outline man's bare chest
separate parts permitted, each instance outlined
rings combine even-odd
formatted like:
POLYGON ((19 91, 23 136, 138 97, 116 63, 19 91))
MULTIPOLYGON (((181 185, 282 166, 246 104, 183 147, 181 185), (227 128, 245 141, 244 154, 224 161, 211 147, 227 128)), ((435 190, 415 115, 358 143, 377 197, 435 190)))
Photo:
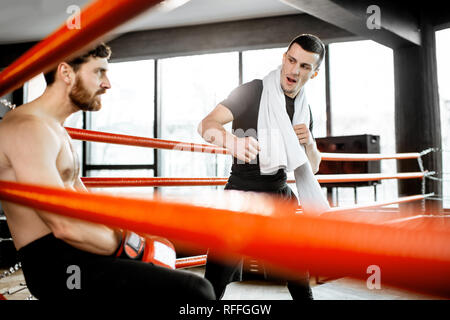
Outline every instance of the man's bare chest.
POLYGON ((63 136, 61 142, 61 148, 56 160, 56 166, 61 178, 64 183, 73 183, 78 176, 80 171, 80 168, 78 156, 74 149, 74 148, 68 136, 63 136))

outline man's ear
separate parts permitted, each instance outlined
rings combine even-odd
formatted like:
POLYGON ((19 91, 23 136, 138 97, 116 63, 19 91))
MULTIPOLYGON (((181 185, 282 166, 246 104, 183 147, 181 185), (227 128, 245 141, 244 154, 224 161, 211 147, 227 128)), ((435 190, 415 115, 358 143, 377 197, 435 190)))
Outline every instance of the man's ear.
POLYGON ((73 82, 75 78, 75 74, 72 67, 68 64, 66 62, 62 62, 58 65, 57 70, 57 76, 61 78, 67 85, 71 85, 73 82))

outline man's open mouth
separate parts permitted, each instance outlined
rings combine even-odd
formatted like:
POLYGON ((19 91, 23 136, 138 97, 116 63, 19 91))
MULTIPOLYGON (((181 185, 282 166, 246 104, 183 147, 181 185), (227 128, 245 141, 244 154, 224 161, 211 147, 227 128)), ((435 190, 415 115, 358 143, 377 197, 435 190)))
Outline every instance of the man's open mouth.
POLYGON ((287 80, 289 84, 293 84, 297 83, 297 80, 293 78, 286 76, 287 80))

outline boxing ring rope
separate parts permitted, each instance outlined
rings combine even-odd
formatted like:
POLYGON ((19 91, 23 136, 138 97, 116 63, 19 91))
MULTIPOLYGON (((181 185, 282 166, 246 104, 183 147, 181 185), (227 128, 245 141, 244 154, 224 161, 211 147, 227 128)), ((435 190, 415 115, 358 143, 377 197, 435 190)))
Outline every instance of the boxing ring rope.
POLYGON ((43 40, 34 46, 4 70, 0 74, 0 97, 22 85, 26 81, 32 78, 41 72, 45 72, 49 70, 59 62, 76 56, 80 54, 81 50, 94 43, 98 38, 129 20, 135 17, 142 12, 162 2, 162 0, 97 0, 83 9, 80 14, 81 29, 70 29, 64 24, 43 40))
POLYGON ((336 277, 349 276, 367 280, 366 268, 371 265, 377 265, 382 269, 383 282, 410 289, 446 296, 450 296, 450 233, 448 229, 424 228, 400 228, 393 225, 380 225, 293 214, 295 207, 287 202, 248 193, 240 201, 236 201, 241 192, 222 193, 222 199, 217 197, 208 205, 197 205, 160 200, 152 200, 97 194, 11 182, 0 181, 0 199, 42 210, 106 225, 132 230, 136 232, 160 235, 197 248, 210 248, 218 252, 218 257, 245 256, 253 257, 289 273, 307 269, 312 273, 336 277), (220 199, 222 207, 214 207, 220 199), (294 254, 301 251, 301 255, 294 254))
MULTIPOLYGON (((355 205, 351 207, 338 207, 330 208, 329 213, 343 212, 348 212, 355 211, 363 209, 368 209, 378 207, 385 206, 393 204, 410 202, 424 199, 429 197, 434 194, 432 193, 425 195, 418 195, 402 197, 394 201, 378 202, 372 203, 374 204, 355 205)), ((199 255, 197 256, 188 257, 182 258, 178 258, 175 265, 177 269, 184 268, 197 267, 205 265, 207 260, 207 255, 199 255)), ((384 223, 396 223, 404 221, 409 221, 413 219, 428 218, 431 216, 421 215, 399 219, 391 220, 384 223)), ((301 211, 300 209, 295 212, 300 213, 301 211)))
MULTIPOLYGON (((393 159, 399 160, 408 159, 416 159, 422 172, 412 173, 382 174, 364 174, 342 175, 316 175, 320 184, 321 183, 354 182, 371 181, 375 181, 387 179, 397 179, 426 178, 436 180, 443 180, 432 176, 436 172, 424 170, 421 157, 429 153, 439 151, 435 148, 429 148, 420 152, 387 154, 333 153, 329 153, 321 152, 321 158, 325 161, 375 161, 393 159)), ((73 139, 94 142, 99 142, 133 146, 165 149, 172 150, 219 154, 230 154, 225 148, 212 145, 183 142, 110 133, 66 127, 66 130, 73 139)), ((153 181, 149 180, 137 180, 140 178, 120 178, 123 180, 111 181, 92 180, 92 187, 112 187, 116 181, 118 186, 153 186, 150 184, 155 183, 154 186, 201 186, 203 181, 205 186, 224 185, 227 183, 221 178, 191 178, 187 179, 179 178, 168 178, 164 181, 159 178, 153 181)), ((293 183, 293 180, 288 180, 288 183, 293 183)))
POLYGON ((355 211, 359 210, 385 206, 395 204, 410 202, 427 199, 433 196, 435 194, 433 193, 428 193, 430 194, 420 195, 414 195, 410 196, 400 197, 397 199, 389 201, 385 201, 381 202, 381 201, 370 203, 372 204, 364 204, 354 205, 350 207, 334 207, 330 208, 328 212, 332 213, 345 212, 355 211))
MULTIPOLYGON (((228 150, 222 147, 212 145, 192 143, 141 137, 129 135, 109 133, 97 131, 66 127, 68 133, 72 139, 93 142, 98 142, 132 146, 155 148, 182 151, 199 152, 203 153, 222 154, 229 154, 228 150)), ((321 152, 322 160, 327 161, 370 161, 390 159, 419 159, 422 153, 413 153, 381 154, 377 154, 323 153, 321 152)))
MULTIPOLYGON (((338 207, 332 208, 327 213, 345 213, 367 209, 385 206, 393 204, 403 203, 416 201, 421 200, 428 198, 434 194, 432 193, 425 195, 418 195, 402 197, 396 200, 390 201, 380 202, 376 202, 369 204, 365 204, 348 207, 338 207)), ((197 256, 178 258, 176 261, 176 268, 184 268, 197 267, 205 265, 207 260, 207 255, 199 255, 197 256)), ((438 216, 422 215, 417 215, 413 216, 399 219, 394 219, 385 221, 382 223, 396 223, 402 221, 406 221, 416 219, 438 217, 438 216)), ((303 213, 302 209, 296 209, 296 213, 300 214, 303 213)), ((445 216, 439 216, 440 217, 447 217, 445 216)))
MULTIPOLYGON (((168 187, 179 186, 222 186, 226 184, 229 178, 177 178, 155 177, 134 178, 132 177, 81 177, 82 180, 86 187, 92 188, 107 187, 159 187, 164 186, 168 187)), ((429 174, 428 172, 406 172, 408 173, 384 174, 340 174, 336 175, 320 174, 315 175, 319 183, 355 182, 368 181, 374 181, 390 179, 409 179, 422 178, 429 174)), ((289 179, 286 183, 295 183, 295 180, 289 179)))
POLYGON ((65 127, 72 139, 93 142, 99 142, 123 145, 142 147, 165 149, 183 151, 200 152, 204 153, 223 154, 228 154, 228 151, 224 148, 212 145, 201 144, 182 142, 158 139, 119 134, 108 133, 96 131, 73 128, 65 127))
MULTIPOLYGON (((331 213, 348 212, 385 206, 389 205, 409 202, 421 200, 431 197, 434 193, 429 193, 431 194, 401 197, 396 200, 391 201, 379 202, 375 202, 371 204, 366 204, 356 205, 349 207, 338 207, 330 208, 329 212, 331 213)), ((207 255, 200 255, 196 256, 182 258, 178 258, 175 265, 177 269, 180 268, 186 268, 197 267, 205 265, 207 261, 207 255)), ((402 221, 408 221, 414 219, 424 218, 428 218, 430 216, 422 215, 418 215, 411 217, 404 218, 400 219, 392 220, 384 223, 396 223, 402 221)), ((303 211, 298 209, 296 212, 300 213, 303 211)))
MULTIPOLYGON (((133 146, 165 149, 172 150, 219 154, 230 154, 225 148, 212 145, 200 144, 134 136, 73 128, 65 127, 72 139, 94 142, 99 142, 133 146)), ((88 187, 153 186, 220 186, 226 184, 226 178, 127 178, 83 178, 88 187)), ((432 178, 433 172, 423 171, 423 172, 388 174, 358 174, 336 175, 316 175, 320 184, 321 183, 354 182, 369 181, 375 181, 388 179, 432 178)), ((431 148, 418 153, 374 154, 326 153, 321 153, 322 160, 327 161, 373 161, 391 159, 417 159, 420 165, 422 156, 435 150, 431 148)), ((294 183, 294 180, 288 180, 288 183, 294 183)))
POLYGON ((196 256, 181 258, 176 259, 175 267, 178 269, 185 268, 195 267, 205 265, 207 260, 207 255, 199 255, 197 256, 196 256))

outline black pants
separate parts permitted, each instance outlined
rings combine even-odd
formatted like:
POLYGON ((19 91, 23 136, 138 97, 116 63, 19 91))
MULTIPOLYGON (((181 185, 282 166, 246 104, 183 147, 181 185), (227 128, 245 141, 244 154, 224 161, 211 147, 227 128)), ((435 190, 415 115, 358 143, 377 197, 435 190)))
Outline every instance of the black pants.
MULTIPOLYGON (((209 280, 213 286, 217 299, 221 299, 225 291, 227 285, 232 282, 242 280, 242 271, 243 259, 239 259, 234 261, 227 261, 226 264, 215 258, 215 253, 210 249, 208 252, 208 257, 205 272, 205 278, 209 280)), ((287 287, 293 299, 298 301, 305 300, 312 300, 313 298, 312 292, 309 283, 309 275, 308 271, 301 271, 297 277, 290 279, 282 279, 287 281, 287 287)), ((287 184, 285 184, 278 189, 266 191, 257 190, 256 188, 253 190, 249 190, 248 185, 244 188, 239 185, 235 185, 229 182, 228 182, 224 190, 232 190, 251 191, 264 192, 277 195, 288 201, 294 201, 298 203, 295 195, 287 184)))
POLYGON ((30 292, 38 299, 89 298, 136 299, 148 298, 158 300, 168 299, 193 300, 216 299, 210 283, 201 277, 186 271, 168 269, 149 263, 93 254, 77 249, 50 234, 35 241, 20 249, 18 253, 23 269, 25 279, 30 292))

